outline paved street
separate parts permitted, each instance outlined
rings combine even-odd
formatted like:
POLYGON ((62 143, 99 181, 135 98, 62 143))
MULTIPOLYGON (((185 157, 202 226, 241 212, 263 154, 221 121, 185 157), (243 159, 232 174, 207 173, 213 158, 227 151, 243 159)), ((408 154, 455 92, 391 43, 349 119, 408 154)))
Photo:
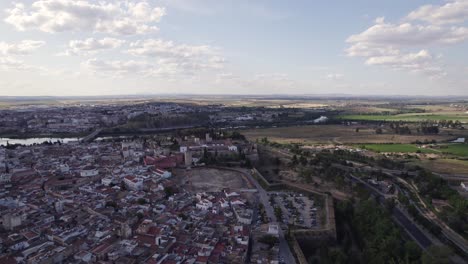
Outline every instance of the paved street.
MULTIPOLYGON (((393 215, 397 220, 400 224, 421 247, 425 249, 432 245, 431 241, 412 221, 396 207, 395 207, 392 212, 393 215)), ((387 198, 386 195, 381 192, 366 182, 352 175, 350 175, 352 179, 361 182, 365 186, 375 195, 380 198, 379 199, 381 203, 387 198)), ((393 196, 388 196, 391 197, 393 196)))
POLYGON ((393 215, 402 226, 404 226, 405 230, 411 235, 413 239, 415 239, 418 244, 425 249, 432 245, 431 241, 421 230, 396 207, 395 207, 393 211, 393 215))
MULTIPOLYGON (((258 190, 258 194, 260 199, 260 202, 264 204, 265 211, 269 219, 271 219, 270 223, 279 223, 276 218, 274 210, 269 201, 269 197, 267 193, 259 183, 252 177, 251 173, 247 172, 246 173, 248 176, 250 181, 254 183, 254 184, 258 190)), ((293 255, 285 238, 284 233, 280 227, 279 232, 279 249, 280 259, 284 259, 284 263, 291 264, 296 263, 293 255)))

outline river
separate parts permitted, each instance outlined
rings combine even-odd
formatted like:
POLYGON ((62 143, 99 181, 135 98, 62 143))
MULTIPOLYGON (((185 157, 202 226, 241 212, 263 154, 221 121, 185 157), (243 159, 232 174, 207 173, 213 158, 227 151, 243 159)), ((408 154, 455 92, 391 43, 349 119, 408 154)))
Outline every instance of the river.
POLYGON ((78 138, 55 138, 45 137, 43 138, 32 138, 18 139, 4 138, 0 138, 0 146, 5 146, 8 144, 6 143, 12 144, 31 145, 36 144, 40 144, 46 141, 50 141, 53 143, 59 141, 63 143, 73 142, 74 141, 78 141, 78 138))

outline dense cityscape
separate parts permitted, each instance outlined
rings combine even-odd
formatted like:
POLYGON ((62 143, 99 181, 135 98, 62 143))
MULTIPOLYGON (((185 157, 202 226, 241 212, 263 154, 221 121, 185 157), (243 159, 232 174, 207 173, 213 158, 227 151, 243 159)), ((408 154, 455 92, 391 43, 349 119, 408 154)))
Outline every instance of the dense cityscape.
POLYGON ((0 264, 456 264, 468 264, 468 0, 318 1, 248 0, 2 0, 0 10, 0 264))
MULTIPOLYGON (((292 107, 299 103, 295 100, 286 101, 281 107, 269 106, 269 99, 257 99, 259 106, 237 107, 230 103, 198 105, 188 102, 159 102, 153 101, 112 104, 100 102, 58 105, 11 106, 2 111, 2 146, 0 150, 0 190, 2 263, 297 263, 330 261, 334 263, 347 263, 398 258, 402 254, 416 262, 430 258, 429 252, 438 250, 455 263, 462 263, 466 256, 466 211, 467 183, 463 174, 432 171, 426 166, 410 166, 410 160, 449 160, 466 154, 464 122, 428 121, 366 121, 348 114, 369 107, 358 102, 346 101, 309 108, 292 107), (390 240, 374 253, 363 254, 354 251, 354 247, 368 248, 375 239, 390 240), (377 139, 384 140, 390 136, 403 144, 380 144, 372 142, 377 139), (380 236, 364 229, 379 228, 379 223, 387 226, 380 236), (358 245, 348 240, 354 236, 364 240, 358 245), (286 129, 290 131, 290 135, 275 132, 286 129), (450 240, 450 248, 440 246, 450 240), (359 210, 366 210, 365 215, 359 215, 359 210)), ((464 111, 461 103, 437 102, 458 111, 464 111)), ((391 103, 383 103, 386 108, 393 107, 391 103)), ((409 106, 398 109, 413 111, 409 106)), ((463 172, 465 164, 458 169, 463 172)))

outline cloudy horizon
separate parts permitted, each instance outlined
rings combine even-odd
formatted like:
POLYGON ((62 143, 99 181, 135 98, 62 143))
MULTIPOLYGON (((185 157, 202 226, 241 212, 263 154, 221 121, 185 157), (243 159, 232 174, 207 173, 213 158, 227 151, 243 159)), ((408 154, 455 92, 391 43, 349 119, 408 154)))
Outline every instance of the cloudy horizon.
POLYGON ((290 94, 417 95, 468 95, 468 0, 412 1, 392 1, 386 4, 360 0, 344 3, 337 1, 298 1, 293 4, 282 1, 212 0, 120 0, 116 1, 74 0, 17 0, 0 2, 1 15, 0 26, 0 96, 77 96, 155 94, 290 94))

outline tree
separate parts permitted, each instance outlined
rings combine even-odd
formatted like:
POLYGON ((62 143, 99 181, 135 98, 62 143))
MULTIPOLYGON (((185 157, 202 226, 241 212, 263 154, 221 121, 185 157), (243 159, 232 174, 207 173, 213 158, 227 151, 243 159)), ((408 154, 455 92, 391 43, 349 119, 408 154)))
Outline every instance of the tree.
POLYGON ((203 150, 203 159, 206 161, 208 158, 208 152, 206 146, 203 150))
POLYGON ((105 205, 105 207, 112 207, 117 208, 118 207, 116 203, 117 202, 111 201, 107 201, 105 205))
POLYGON ((306 166, 308 161, 307 162, 307 158, 301 155, 299 159, 300 163, 304 166, 306 166))
POLYGON ((293 155, 292 162, 293 165, 297 165, 298 163, 297 155, 293 155))
POLYGON ((281 160, 277 157, 275 157, 274 162, 275 165, 278 166, 281 164, 281 160))
POLYGON ((398 195, 398 201, 402 204, 406 206, 410 205, 409 204, 409 200, 403 193, 399 192, 398 195))
POLYGON ((430 247, 423 254, 421 259, 423 264, 446 264, 451 263, 449 258, 452 254, 452 252, 450 248, 446 246, 434 246, 434 245, 430 247))
POLYGON ((377 203, 374 199, 369 199, 359 203, 354 212, 353 220, 352 222, 358 234, 358 243, 362 244, 364 256, 368 263, 389 263, 394 262, 404 254, 404 248, 401 242, 401 236, 397 227, 393 223, 388 213, 379 207, 377 203))
POLYGON ((142 205, 146 204, 146 199, 142 198, 140 198, 137 200, 138 204, 142 205))
POLYGON ((269 245, 270 249, 271 248, 279 242, 278 238, 272 235, 264 235, 257 240, 260 242, 269 245))
POLYGON ((395 206, 395 200, 393 199, 389 199, 391 200, 385 200, 384 205, 386 210, 390 213, 392 212, 395 206))
POLYGON ((169 187, 165 187, 164 189, 166 196, 166 198, 168 198, 174 194, 175 194, 175 189, 171 186, 167 186, 169 187))
POLYGON ((404 248, 405 246, 406 255, 405 257, 407 261, 407 263, 410 263, 415 262, 419 260, 421 256, 421 250, 419 246, 413 241, 406 241, 404 248))
POLYGON ((143 219, 144 215, 142 214, 144 213, 138 212, 136 215, 139 220, 143 219))
POLYGON ((304 169, 300 171, 300 174, 304 179, 307 183, 311 183, 312 181, 312 175, 313 171, 310 169, 304 169))
POLYGON ((342 249, 331 249, 328 254, 330 259, 332 263, 340 264, 344 264, 348 263, 348 258, 346 254, 344 253, 342 249))
POLYGON ((274 212, 277 218, 278 218, 277 220, 279 221, 282 217, 283 212, 282 211, 280 207, 275 207, 274 210, 274 212))

